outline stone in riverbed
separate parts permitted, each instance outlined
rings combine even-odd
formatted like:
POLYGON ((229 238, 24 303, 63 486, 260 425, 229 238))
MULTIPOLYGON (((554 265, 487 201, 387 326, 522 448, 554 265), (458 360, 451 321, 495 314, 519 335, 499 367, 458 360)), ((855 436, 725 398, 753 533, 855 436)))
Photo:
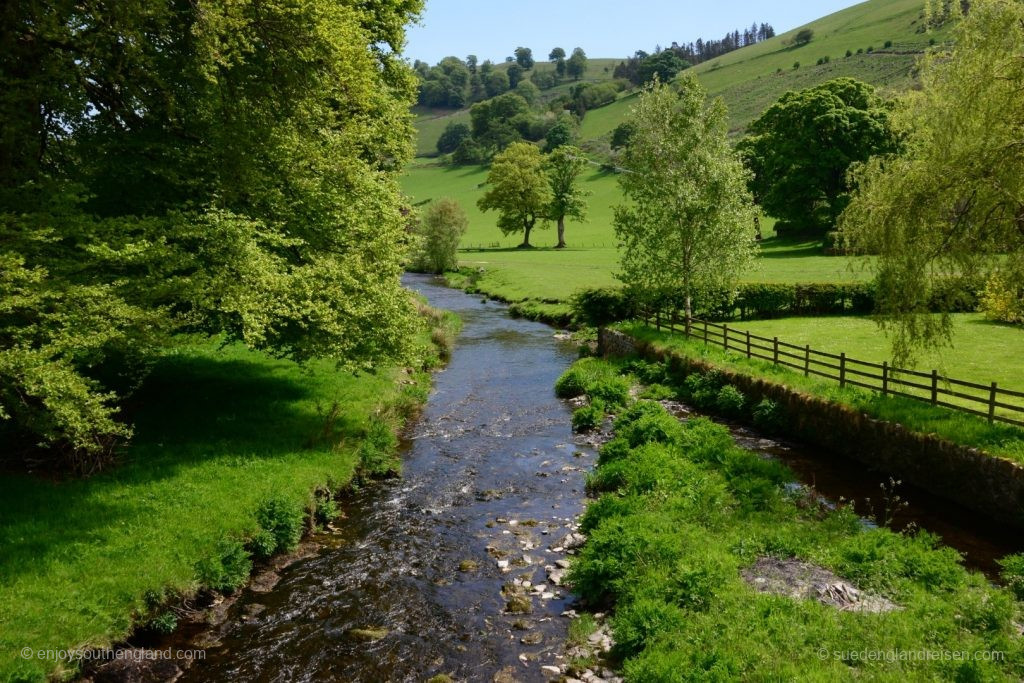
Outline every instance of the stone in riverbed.
POLYGON ((373 642, 384 638, 389 634, 389 630, 385 628, 366 627, 368 628, 357 628, 351 629, 346 633, 350 639, 362 642, 373 642))
POLYGON ((479 568, 479 563, 473 560, 463 560, 459 565, 459 571, 464 572, 470 572, 475 571, 479 568))
POLYGON ((531 632, 526 634, 521 638, 520 642, 525 645, 537 645, 544 641, 543 634, 539 632, 531 632))
POLYGON ((533 604, 529 597, 521 595, 514 595, 508 599, 506 606, 506 612, 514 614, 525 614, 532 613, 533 609, 533 604))

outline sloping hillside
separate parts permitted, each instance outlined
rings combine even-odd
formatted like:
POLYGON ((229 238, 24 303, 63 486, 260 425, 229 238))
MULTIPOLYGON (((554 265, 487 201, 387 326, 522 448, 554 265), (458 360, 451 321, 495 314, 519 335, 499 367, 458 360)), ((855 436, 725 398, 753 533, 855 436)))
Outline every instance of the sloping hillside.
MULTIPOLYGON (((931 40, 942 41, 946 38, 944 30, 923 33, 921 21, 923 0, 869 0, 760 43, 731 52, 715 60, 698 65, 693 70, 712 96, 721 96, 729 107, 732 131, 739 133, 765 109, 787 91, 809 87, 836 77, 849 76, 874 84, 884 92, 898 92, 913 87, 915 61, 931 40), (815 36, 809 44, 794 46, 793 37, 803 28, 811 29, 815 36), (827 57, 829 62, 819 65, 818 61, 827 57)), ((588 112, 581 126, 580 137, 583 142, 607 136, 626 116, 632 103, 633 94, 626 94, 613 104, 588 112)), ((437 139, 450 120, 468 121, 468 111, 421 113, 416 123, 420 134, 416 152, 422 156, 433 153, 437 139)), ((593 82, 609 79, 617 59, 592 59, 585 80, 593 82)), ((544 95, 571 87, 564 84, 544 95)), ((537 69, 551 68, 548 64, 538 63, 537 69)))

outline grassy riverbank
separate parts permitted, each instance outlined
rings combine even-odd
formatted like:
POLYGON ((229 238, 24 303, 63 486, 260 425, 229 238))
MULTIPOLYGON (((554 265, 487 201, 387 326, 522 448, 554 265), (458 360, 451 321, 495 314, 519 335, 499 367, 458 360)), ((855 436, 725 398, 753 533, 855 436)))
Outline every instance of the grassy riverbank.
POLYGON ((657 331, 641 323, 629 323, 619 326, 623 332, 660 350, 669 350, 686 356, 703 359, 717 366, 759 377, 854 408, 878 419, 900 424, 913 431, 925 434, 935 434, 952 442, 981 449, 991 454, 1024 463, 1024 430, 1007 425, 990 424, 984 419, 915 401, 896 397, 883 397, 876 393, 852 387, 840 388, 836 382, 804 376, 787 368, 755 359, 748 359, 739 353, 726 351, 680 335, 657 331))
MULTIPOLYGON (((1009 590, 994 588, 981 575, 964 570, 958 554, 927 533, 901 533, 864 526, 849 505, 827 506, 805 488, 792 486, 795 477, 782 465, 736 447, 727 429, 702 418, 681 423, 655 402, 641 401, 618 413, 615 439, 604 446, 587 487, 599 499, 589 506, 581 525, 589 540, 570 570, 575 590, 597 608, 613 608, 614 655, 629 681, 738 680, 1019 680, 1024 673, 1024 645, 1018 629, 1022 608, 1009 590), (811 567, 833 587, 842 582, 861 591, 856 599, 821 592, 799 576, 811 567), (791 568, 789 574, 773 575, 771 567, 791 568)), ((581 392, 609 403, 622 396, 618 365, 586 358, 558 385, 563 395, 581 392)))
MULTIPOLYGON (((136 433, 119 467, 91 479, 53 482, 29 475, 8 475, 0 479, 0 681, 33 680, 70 673, 62 663, 19 656, 23 647, 34 650, 101 647, 126 637, 139 620, 151 616, 154 597, 169 600, 192 593, 201 585, 199 565, 223 552, 224 539, 251 539, 259 530, 255 514, 261 503, 272 498, 304 510, 314 505, 313 489, 328 487, 333 491, 348 484, 363 463, 378 469, 393 457, 394 429, 425 400, 429 386, 428 369, 437 363, 438 350, 427 332, 422 333, 422 365, 411 373, 397 369, 355 376, 338 370, 332 362, 313 362, 304 367, 235 346, 221 348, 215 343, 185 347, 163 358, 135 400, 136 433)), ((436 341, 452 335, 458 324, 453 316, 434 319, 436 341)))

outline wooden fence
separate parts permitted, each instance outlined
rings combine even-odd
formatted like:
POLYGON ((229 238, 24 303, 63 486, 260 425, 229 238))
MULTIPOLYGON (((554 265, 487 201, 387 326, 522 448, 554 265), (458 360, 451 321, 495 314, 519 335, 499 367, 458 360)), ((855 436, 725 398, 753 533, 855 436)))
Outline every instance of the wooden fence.
MULTIPOLYGON (((768 338, 693 317, 688 336, 730 351, 737 351, 749 358, 763 360, 801 372, 806 376, 815 376, 838 381, 841 387, 852 386, 879 392, 884 396, 899 396, 987 418, 991 422, 996 421, 1024 427, 1024 393, 1001 388, 995 382, 985 385, 956 379, 940 375, 936 369, 928 373, 895 367, 886 362, 874 363, 851 358, 844 353, 834 354, 784 342, 777 337, 768 338)), ((686 325, 676 314, 657 311, 644 314, 643 320, 657 329, 687 334, 686 325)))

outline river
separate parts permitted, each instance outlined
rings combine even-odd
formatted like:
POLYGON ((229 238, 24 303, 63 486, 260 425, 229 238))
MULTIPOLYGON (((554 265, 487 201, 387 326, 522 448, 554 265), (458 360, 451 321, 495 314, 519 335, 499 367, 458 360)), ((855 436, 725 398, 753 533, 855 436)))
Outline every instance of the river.
MULTIPOLYGON (((425 295, 433 306, 456 312, 464 323, 449 365, 434 377, 434 389, 420 419, 411 428, 404 445, 402 478, 359 490, 343 504, 344 519, 318 553, 283 570, 274 590, 264 593, 248 591, 233 605, 225 634, 185 673, 184 681, 423 681, 440 673, 465 681, 545 681, 552 678, 540 668, 560 664, 569 620, 561 614, 572 607, 571 594, 548 581, 547 570, 565 556, 563 541, 583 508, 585 472, 593 466, 594 450, 574 442, 568 405, 553 396, 553 383, 577 356, 576 349, 546 325, 509 317, 504 306, 442 286, 426 276, 408 276, 405 284, 425 295), (514 579, 529 582, 530 614, 509 614, 502 587, 514 579)), ((949 504, 912 489, 902 491, 911 506, 900 513, 900 524, 911 522, 944 534, 948 542, 967 554, 968 564, 991 571, 994 557, 1014 550, 1011 536, 949 504)), ((830 499, 877 496, 884 476, 843 460, 816 457, 795 445, 776 442, 733 425, 740 444, 789 463, 802 479, 830 499)))

